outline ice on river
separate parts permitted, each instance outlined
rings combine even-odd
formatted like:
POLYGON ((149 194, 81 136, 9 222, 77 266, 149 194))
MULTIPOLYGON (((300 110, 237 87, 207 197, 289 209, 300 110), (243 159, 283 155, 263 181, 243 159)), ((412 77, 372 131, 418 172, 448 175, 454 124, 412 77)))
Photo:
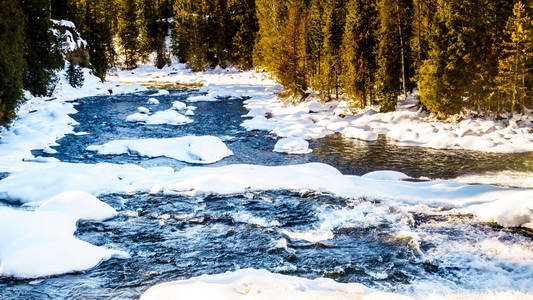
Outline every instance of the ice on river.
POLYGON ((95 145, 87 147, 87 151, 94 151, 104 155, 115 155, 124 154, 137 155, 151 157, 158 157, 163 156, 190 163, 205 164, 211 164, 234 154, 224 143, 220 138, 212 136, 183 136, 185 137, 155 139, 117 140, 111 141, 102 145, 95 145))
POLYGON ((30 202, 41 201, 67 190, 82 190, 93 194, 145 192, 192 195, 215 194, 237 194, 252 191, 272 191, 276 190, 313 191, 331 194, 339 197, 377 199, 388 202, 395 206, 414 209, 433 208, 452 209, 459 213, 473 214, 481 221, 492 222, 505 226, 529 226, 533 219, 533 198, 530 191, 485 185, 468 185, 451 181, 436 180, 438 181, 412 182, 397 179, 407 177, 397 173, 380 172, 365 176, 342 175, 336 168, 320 163, 280 166, 242 165, 230 165, 218 167, 189 167, 176 171, 167 167, 145 168, 135 165, 120 165, 104 163, 94 164, 47 163, 46 165, 30 164, 25 168, 14 172, 0 182, 0 196, 9 201, 30 202), (514 205, 502 205, 507 201, 513 200, 514 205))
POLYGON ((80 220, 102 220, 110 218, 116 215, 116 211, 93 196, 81 191, 67 191, 46 201, 35 211, 24 211, 0 206, 0 275, 24 278, 32 278, 86 270, 91 268, 103 261, 113 257, 127 258, 128 254, 122 251, 108 249, 96 246, 76 238, 73 235, 76 230, 76 223, 80 220))

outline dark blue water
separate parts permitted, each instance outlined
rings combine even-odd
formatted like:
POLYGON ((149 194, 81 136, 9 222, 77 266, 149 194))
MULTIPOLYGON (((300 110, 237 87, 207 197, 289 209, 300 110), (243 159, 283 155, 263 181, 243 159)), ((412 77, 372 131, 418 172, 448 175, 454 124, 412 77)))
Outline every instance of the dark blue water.
MULTIPOLYGON (((50 299, 67 298, 100 299, 135 299, 153 284, 205 274, 214 274, 249 267, 310 278, 329 277, 341 282, 358 282, 380 290, 419 293, 415 286, 419 282, 436 282, 435 291, 439 292, 440 286, 459 291, 481 291, 488 289, 533 291, 530 278, 533 273, 533 264, 502 260, 478 251, 468 250, 487 238, 528 247, 532 245, 530 233, 524 230, 507 230, 486 224, 478 224, 468 216, 460 216, 438 211, 419 213, 404 212, 381 202, 362 199, 344 199, 316 193, 301 194, 286 190, 225 196, 193 197, 140 194, 131 195, 113 194, 99 197, 119 211, 118 217, 102 223, 84 222, 79 224, 76 236, 93 244, 128 251, 132 257, 126 260, 112 259, 84 272, 31 280, 0 278, 0 299, 50 299), (333 238, 317 241, 308 241, 291 237, 291 233, 314 233, 318 234, 331 233, 333 238), (419 243, 394 237, 401 230, 419 233, 422 237, 419 243), (495 286, 494 281, 504 278, 501 284, 495 286)), ((235 154, 211 166, 240 163, 280 165, 318 161, 330 164, 347 174, 359 174, 382 169, 397 170, 416 177, 421 176, 448 178, 468 173, 495 170, 530 170, 531 154, 503 155, 463 151, 445 151, 391 146, 383 139, 373 143, 354 141, 335 136, 311 142, 313 153, 306 155, 286 155, 272 152, 276 140, 264 132, 246 132, 240 125, 245 111, 240 100, 190 103, 198 107, 193 123, 182 126, 146 125, 125 122, 125 117, 145 105, 149 92, 139 94, 81 99, 76 107, 79 112, 73 116, 80 124, 74 131, 90 133, 86 135, 69 135, 59 141, 58 153, 50 156, 35 150, 35 154, 55 157, 63 161, 91 163, 104 162, 138 164, 144 166, 171 166, 177 169, 190 165, 167 158, 148 158, 125 155, 107 156, 84 151, 87 146, 121 138, 176 137, 187 135, 213 135, 221 137, 235 154)), ((162 105, 150 107, 154 110, 168 109, 174 100, 184 100, 195 91, 176 90, 169 96, 159 96, 162 105)))

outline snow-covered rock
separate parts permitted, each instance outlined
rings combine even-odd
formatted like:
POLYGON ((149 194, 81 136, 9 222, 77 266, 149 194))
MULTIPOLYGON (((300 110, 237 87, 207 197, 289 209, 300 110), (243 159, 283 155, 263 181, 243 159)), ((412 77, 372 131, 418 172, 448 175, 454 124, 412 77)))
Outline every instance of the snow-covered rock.
POLYGON ((182 110, 186 109, 187 105, 184 103, 180 101, 173 101, 172 104, 172 108, 178 110, 182 110))
POLYGON ((160 125, 164 124, 173 125, 183 125, 194 122, 193 120, 187 117, 172 109, 160 111, 154 113, 150 115, 143 113, 135 113, 127 116, 126 121, 129 122, 139 122, 144 123, 148 125, 160 125))
POLYGON ((118 214, 112 207, 86 192, 82 191, 66 191, 47 200, 36 209, 37 212, 44 211, 51 211, 60 212, 74 217, 79 220, 84 220, 103 221, 112 218, 118 214))
POLYGON ((147 102, 148 104, 155 105, 159 105, 160 103, 160 101, 158 99, 154 98, 149 98, 147 102))
POLYGON ((191 163, 204 164, 208 164, 216 162, 228 156, 233 155, 233 153, 218 137, 210 136, 186 136, 175 138, 148 139, 126 140, 117 140, 106 143, 102 145, 94 145, 87 148, 88 151, 95 151, 100 154, 109 155, 127 154, 154 157, 164 156, 191 163))
POLYGON ((57 212, 49 205, 50 211, 42 211, 34 212, 17 210, 6 207, 0 207, 0 276, 12 276, 22 278, 32 278, 86 270, 92 268, 101 262, 114 257, 125 258, 129 257, 126 252, 98 247, 73 237, 76 227, 77 217, 71 215, 59 204, 57 208, 63 212, 57 212))
POLYGON ((283 138, 276 143, 273 151, 276 152, 291 154, 307 154, 313 152, 309 147, 309 143, 305 140, 301 138, 283 138))
POLYGON ((170 92, 167 90, 163 89, 159 89, 157 92, 157 93, 151 95, 154 96, 163 96, 170 95, 170 92))
POLYGON ((150 114, 150 110, 148 108, 141 106, 136 109, 141 113, 146 114, 150 114))

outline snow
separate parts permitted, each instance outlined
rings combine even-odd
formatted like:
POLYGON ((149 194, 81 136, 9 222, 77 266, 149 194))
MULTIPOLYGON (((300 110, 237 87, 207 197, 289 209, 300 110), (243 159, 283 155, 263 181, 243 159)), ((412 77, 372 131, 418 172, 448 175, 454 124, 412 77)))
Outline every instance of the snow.
POLYGON ((533 222, 531 207, 530 192, 519 189, 500 188, 488 185, 467 185, 451 181, 438 180, 434 181, 414 182, 404 181, 406 177, 396 173, 379 173, 367 176, 342 175, 337 169, 322 163, 282 166, 238 165, 230 165, 218 167, 188 167, 175 171, 171 168, 163 167, 145 169, 137 165, 95 164, 74 164, 55 162, 49 162, 44 165, 37 163, 28 165, 20 170, 16 170, 0 182, 0 197, 12 202, 39 202, 67 190, 82 190, 96 196, 101 194, 143 192, 174 194, 178 193, 190 196, 210 194, 237 194, 252 191, 286 190, 297 191, 313 191, 331 194, 341 197, 352 198, 378 199, 406 209, 424 209, 428 210, 440 208, 452 209, 459 213, 473 214, 480 222, 493 222, 503 226, 513 227, 526 225, 533 222), (502 205, 516 198, 513 206, 502 205))
POLYGON ((469 184, 487 184, 511 187, 527 188, 532 189, 533 187, 533 173, 529 172, 511 171, 499 171, 497 172, 488 172, 481 174, 469 174, 458 177, 453 179, 455 181, 464 183, 469 184))
POLYGON ((242 269, 235 271, 212 275, 204 275, 188 279, 160 284, 150 288, 141 296, 139 300, 166 300, 192 298, 201 300, 214 299, 248 299, 252 300, 273 299, 310 300, 330 299, 373 300, 404 300, 427 299, 458 300, 462 299, 485 300, 508 299, 531 299, 531 294, 512 292, 490 292, 463 294, 434 294, 418 297, 412 297, 395 293, 388 293, 376 291, 357 283, 340 283, 328 278, 319 278, 312 280, 299 277, 272 273, 266 270, 258 269, 242 269))
POLYGON ((179 110, 183 110, 186 109, 187 105, 184 103, 180 101, 176 101, 172 102, 172 105, 173 109, 179 110))
POLYGON ((147 102, 148 104, 155 105, 159 105, 160 103, 158 99, 154 98, 149 98, 147 102))
POLYGON ((186 136, 182 137, 174 138, 123 140, 116 140, 97 146, 94 145, 87 148, 88 151, 95 151, 100 154, 107 155, 111 154, 115 155, 124 154, 137 155, 151 157, 165 156, 174 159, 191 163, 204 164, 210 164, 218 161, 233 154, 222 141, 220 138, 212 136, 186 136))
POLYGON ((49 199, 40 205, 36 210, 37 212, 46 211, 54 211, 63 213, 74 217, 79 220, 103 221, 112 218, 118 214, 112 207, 86 192, 82 191, 66 191, 49 199))
POLYGON ((274 152, 286 153, 291 154, 307 154, 313 152, 309 147, 309 143, 305 140, 301 138, 283 138, 276 143, 274 148, 274 152))
POLYGON ((327 297, 337 299, 356 299, 364 295, 367 289, 358 283, 341 284, 329 279, 321 278, 313 280, 271 273, 265 270, 243 269, 238 271, 215 275, 205 275, 191 279, 161 284, 149 289, 141 296, 140 300, 180 299, 192 297, 196 299, 293 299, 323 299, 327 297))
POLYGON ((376 113, 377 107, 370 107, 363 110, 352 112, 345 101, 323 104, 313 99, 291 107, 275 96, 270 97, 254 98, 245 101, 245 106, 251 111, 244 117, 253 117, 253 119, 244 121, 243 126, 249 130, 265 130, 282 137, 299 137, 315 139, 335 133, 342 133, 345 137, 367 141, 376 141, 380 135, 387 137, 391 142, 400 146, 417 146, 441 149, 463 149, 490 152, 512 153, 533 151, 533 116, 521 116, 509 121, 475 118, 467 114, 463 116, 461 121, 448 123, 436 121, 429 114, 416 110, 416 101, 412 98, 405 100, 396 111, 388 113, 376 113), (268 126, 264 125, 266 113, 272 115, 268 120, 268 126))
POLYGON ((36 211, 24 211, 0 206, 0 275, 24 278, 33 278, 86 270, 92 268, 103 261, 114 257, 123 258, 129 257, 126 252, 99 247, 73 237, 78 220, 101 220, 113 217, 116 213, 111 207, 97 199, 83 192, 71 191, 56 196, 43 203, 36 211))
POLYGON ((170 95, 170 92, 168 90, 160 89, 154 94, 151 95, 154 96, 163 96, 170 95))
POLYGON ((148 125, 160 125, 164 124, 173 125, 183 125, 194 122, 193 120, 187 117, 172 109, 168 109, 170 110, 158 111, 151 115, 144 113, 135 113, 127 116, 126 119, 127 122, 137 122, 144 123, 148 125))
POLYGON ((138 111, 141 113, 146 114, 150 114, 150 110, 148 108, 141 106, 139 108, 138 106, 138 111))

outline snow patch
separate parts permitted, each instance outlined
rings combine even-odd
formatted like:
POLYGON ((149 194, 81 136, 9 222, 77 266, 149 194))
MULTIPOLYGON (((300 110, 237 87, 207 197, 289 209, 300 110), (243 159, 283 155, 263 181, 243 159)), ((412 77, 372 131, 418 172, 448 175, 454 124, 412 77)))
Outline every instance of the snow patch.
POLYGON ((305 140, 301 138, 283 138, 276 143, 273 151, 276 152, 292 154, 307 154, 313 152, 309 147, 309 143, 305 140))
POLYGON ((165 124, 172 125, 183 125, 194 122, 193 120, 183 115, 172 109, 168 109, 170 110, 159 111, 151 115, 144 113, 135 113, 127 116, 126 121, 129 122, 137 122, 144 123, 148 125, 161 125, 165 124))
POLYGON ((106 143, 102 145, 95 145, 87 147, 87 151, 94 151, 104 155, 115 155, 124 154, 137 155, 151 157, 157 157, 164 156, 189 163, 208 164, 216 162, 226 157, 233 155, 233 152, 227 148, 220 138, 212 136, 187 136, 183 137, 173 138, 125 140, 117 140, 106 143))

